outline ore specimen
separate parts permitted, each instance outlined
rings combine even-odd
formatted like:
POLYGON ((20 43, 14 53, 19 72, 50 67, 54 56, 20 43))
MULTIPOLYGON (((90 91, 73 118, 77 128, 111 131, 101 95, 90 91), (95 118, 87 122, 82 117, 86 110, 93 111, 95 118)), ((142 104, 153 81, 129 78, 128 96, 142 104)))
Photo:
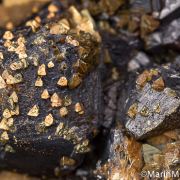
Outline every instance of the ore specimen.
POLYGON ((124 102, 121 98, 122 94, 119 101, 119 109, 120 117, 125 124, 126 129, 138 139, 141 139, 161 133, 167 130, 173 129, 179 127, 180 116, 180 108, 179 87, 180 80, 179 71, 176 71, 173 66, 167 66, 163 67, 159 67, 145 70, 135 78, 132 78, 132 84, 128 84, 129 88, 126 97, 125 104, 121 104, 124 102))
MULTIPOLYGON (((179 14, 180 5, 178 0, 85 0, 67 0, 63 1, 55 0, 45 0, 33 8, 30 2, 35 0, 25 0, 13 1, 5 0, 0 2, 0 28, 0 79, 0 171, 15 171, 19 173, 24 173, 28 175, 43 179, 56 178, 60 180, 100 179, 120 180, 141 179, 141 171, 177 171, 180 164, 179 150, 180 126, 180 59, 179 52, 180 48, 179 27, 180 23, 179 14), (21 7, 25 8, 13 18, 12 14, 21 7), (11 3, 11 7, 7 7, 7 3, 11 3)), ((11 179, 9 174, 1 172, 0 179, 7 176, 11 179)))
POLYGON ((67 172, 73 170, 82 162, 84 154, 90 150, 90 140, 95 136, 95 132, 100 123, 101 111, 101 87, 100 78, 98 70, 98 55, 99 47, 97 38, 95 36, 99 34, 94 31, 92 21, 88 18, 87 11, 83 17, 74 7, 70 7, 69 12, 70 20, 59 20, 59 22, 54 22, 48 23, 42 26, 31 21, 25 24, 31 27, 25 27, 13 32, 6 31, 3 36, 0 43, 1 58, 0 71, 0 99, 1 103, 0 110, 0 168, 15 169, 22 172, 27 172, 32 175, 46 175, 50 176, 57 175, 61 172, 67 172), (79 21, 75 22, 77 19, 78 15, 79 21), (86 21, 82 18, 86 16, 86 21), (68 32, 71 29, 73 33, 68 32))
POLYGON ((143 165, 143 163, 141 151, 141 144, 135 141, 135 139, 126 135, 125 135, 124 131, 121 126, 117 126, 117 127, 111 130, 107 143, 107 146, 104 152, 103 158, 102 158, 100 162, 99 160, 97 166, 96 175, 99 177, 105 177, 105 179, 110 179, 114 180, 119 179, 130 179, 134 178, 136 179, 140 178, 139 174, 141 169, 143 165))

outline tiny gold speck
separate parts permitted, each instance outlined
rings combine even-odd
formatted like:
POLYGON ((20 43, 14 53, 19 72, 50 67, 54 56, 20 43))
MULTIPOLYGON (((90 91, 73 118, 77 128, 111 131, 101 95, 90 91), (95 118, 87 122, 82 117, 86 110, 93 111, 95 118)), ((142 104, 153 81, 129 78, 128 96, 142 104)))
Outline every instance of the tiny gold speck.
POLYGON ((47 89, 46 89, 42 92, 41 97, 43 99, 48 99, 50 97, 49 93, 47 89))
POLYGON ((151 80, 152 76, 151 78, 151 75, 148 70, 145 70, 144 72, 139 75, 136 81, 136 84, 141 87, 143 88, 146 84, 147 82, 151 80))
POLYGON ((38 77, 35 83, 35 86, 38 87, 42 87, 43 86, 43 82, 41 78, 39 77, 38 77))
POLYGON ((63 105, 66 106, 70 106, 72 104, 72 100, 70 96, 65 96, 63 101, 63 105))
POLYGON ((160 113, 161 111, 160 103, 156 104, 153 108, 154 112, 156 113, 160 113))
POLYGON ((38 71, 38 75, 43 76, 47 75, 46 74, 46 68, 45 64, 43 64, 39 66, 38 71))
POLYGON ((84 112, 84 110, 82 109, 84 109, 82 104, 78 102, 78 103, 75 104, 75 112, 80 113, 78 114, 83 114, 84 112))
POLYGON ((62 105, 62 101, 60 97, 59 97, 57 93, 54 93, 51 97, 51 103, 52 107, 58 107, 62 105))
POLYGON ((10 98, 13 100, 14 103, 16 103, 18 102, 18 97, 15 91, 11 94, 10 98))
MULTIPOLYGON (((2 74, 2 78, 7 80, 8 76, 9 76, 9 72, 6 70, 4 70, 2 74)), ((0 77, 1 77, 1 76, 0 75, 0 77)))
POLYGON ((13 75, 15 76, 9 75, 8 76, 6 80, 6 83, 9 84, 15 84, 19 83, 23 81, 22 75, 20 73, 18 74, 13 75))
POLYGON ((28 115, 28 116, 37 117, 39 114, 39 106, 35 105, 29 110, 28 115))
POLYGON ((9 126, 7 124, 7 119, 5 118, 3 118, 0 123, 0 129, 3 130, 7 130, 8 131, 9 130, 9 126))
POLYGON ((1 53, 0 51, 0 60, 1 62, 4 58, 2 51, 1 53))
POLYGON ((1 134, 0 139, 2 141, 8 141, 9 139, 8 133, 5 131, 1 134))
POLYGON ((138 108, 138 105, 139 104, 136 103, 132 104, 129 108, 129 109, 127 113, 129 117, 134 119, 136 116, 138 108))
POLYGON ((80 85, 82 81, 82 79, 78 73, 74 73, 76 74, 73 74, 68 84, 69 88, 72 89, 73 89, 80 85))
POLYGON ((14 120, 13 118, 9 118, 7 121, 7 125, 10 127, 13 126, 14 120))
POLYGON ((31 27, 33 32, 37 32, 35 31, 39 28, 40 24, 37 20, 30 20, 26 22, 26 26, 30 26, 31 27))
POLYGON ((11 126, 12 126, 14 121, 13 118, 8 118, 10 119, 3 118, 1 122, 0 123, 0 129, 8 131, 11 126))
POLYGON ((6 84, 3 78, 2 77, 1 75, 0 78, 0 89, 6 88, 6 84))
POLYGON ((25 43, 26 42, 24 37, 19 37, 17 40, 18 45, 24 45, 25 43))
POLYGON ((60 165, 63 166, 71 166, 75 165, 75 160, 69 157, 63 156, 60 161, 60 165))
POLYGON ((3 36, 4 39, 8 40, 12 40, 14 37, 14 36, 11 31, 6 31, 3 36))
POLYGON ((159 78, 153 82, 152 87, 154 90, 159 91, 163 91, 165 87, 165 85, 164 81, 162 77, 159 78))
POLYGON ((54 66, 54 64, 51 60, 48 64, 48 68, 53 68, 54 66))
POLYGON ((68 82, 66 77, 63 76, 62 78, 61 76, 57 83, 58 85, 63 87, 67 86, 68 82))
POLYGON ((66 43, 72 44, 74 46, 79 46, 79 42, 76 40, 71 37, 73 36, 66 36, 66 40, 65 38, 66 43))
POLYGON ((10 65, 11 70, 15 70, 13 71, 18 70, 23 68, 23 63, 20 61, 16 62, 14 62, 11 64, 10 65))
POLYGON ((44 122, 45 120, 45 126, 48 127, 52 125, 54 120, 52 114, 50 114, 46 116, 44 122))
POLYGON ((61 109, 60 107, 60 115, 61 117, 65 117, 68 113, 68 111, 66 107, 62 107, 61 109))
POLYGON ((157 69, 151 69, 150 72, 152 76, 157 76, 158 74, 159 73, 157 69))
POLYGON ((11 115, 19 115, 19 106, 17 105, 14 110, 11 110, 11 115))
POLYGON ((48 11, 52 13, 56 13, 58 11, 58 7, 56 5, 52 4, 51 3, 48 7, 48 11))
POLYGON ((58 135, 60 131, 64 128, 64 123, 60 122, 56 129, 55 135, 58 135))
POLYGON ((5 109, 3 112, 3 117, 8 119, 9 118, 11 117, 11 113, 10 113, 9 109, 5 109))
POLYGON ((141 115, 146 117, 149 116, 149 111, 148 107, 144 106, 141 110, 140 113, 141 115))

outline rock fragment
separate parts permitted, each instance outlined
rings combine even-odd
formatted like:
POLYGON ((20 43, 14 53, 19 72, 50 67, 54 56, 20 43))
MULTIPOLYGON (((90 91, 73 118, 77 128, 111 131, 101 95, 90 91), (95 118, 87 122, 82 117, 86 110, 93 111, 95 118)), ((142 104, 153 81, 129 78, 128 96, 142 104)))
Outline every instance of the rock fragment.
POLYGON ((141 74, 137 77, 135 77, 136 81, 136 86, 134 83, 133 76, 131 84, 128 84, 128 91, 124 101, 127 102, 123 105, 121 104, 123 101, 119 100, 119 111, 121 111, 117 113, 121 114, 121 118, 124 123, 127 130, 138 139, 143 139, 155 135, 160 134, 165 131, 180 127, 179 126, 180 103, 179 90, 180 85, 179 76, 179 72, 174 69, 173 64, 165 68, 161 67, 146 70, 141 74))
POLYGON ((140 177, 139 173, 141 172, 141 168, 143 167, 143 161, 141 152, 142 148, 141 144, 135 141, 135 139, 129 137, 124 134, 122 129, 120 128, 122 127, 116 127, 115 129, 111 130, 110 135, 110 137, 108 141, 106 152, 104 153, 105 159, 106 159, 104 163, 98 162, 97 167, 96 174, 99 177, 103 178, 116 180, 117 179, 139 179, 140 177))
POLYGON ((158 12, 154 13, 154 16, 160 19, 163 19, 173 13, 180 8, 180 2, 177 0, 172 1, 168 0, 164 0, 164 7, 158 12))
POLYGON ((130 61, 128 64, 128 70, 129 72, 134 71, 135 71, 144 67, 146 67, 150 66, 151 62, 150 58, 143 52, 138 52, 130 61))
POLYGON ((49 10, 45 6, 46 12, 38 13, 39 17, 31 19, 26 23, 26 27, 20 27, 13 31, 13 36, 9 33, 8 37, 3 38, 0 42, 0 52, 2 52, 0 59, 0 78, 0 115, 3 115, 4 110, 9 109, 4 115, 0 117, 0 158, 0 168, 7 167, 15 168, 19 171, 23 171, 29 174, 39 176, 45 175, 50 176, 54 176, 54 170, 59 169, 61 174, 72 171, 81 164, 85 153, 91 150, 90 145, 91 140, 96 135, 95 133, 100 125, 101 117, 100 113, 101 111, 101 85, 98 67, 99 61, 99 48, 100 36, 96 30, 91 17, 87 10, 80 12, 74 7, 71 12, 66 9, 62 19, 59 15, 59 11, 62 15, 64 7, 60 8, 62 3, 58 2, 54 6, 50 6, 49 10), (5 152, 5 146, 4 141, 15 150, 9 157, 9 153, 5 152), (66 77, 58 86, 57 83, 60 77, 66 77), (11 118, 13 118, 13 124, 11 128, 8 124, 11 118), (75 17, 75 12, 80 18, 79 22, 75 17), (78 101, 80 104, 75 110, 75 105, 78 101), (5 133, 7 130, 8 139, 5 133), (52 27, 58 25, 58 28, 52 27), (53 18, 57 18, 56 22, 53 18), (62 163, 58 162, 62 159, 62 163))
POLYGON ((147 49, 151 50, 159 48, 166 47, 173 49, 179 49, 179 45, 180 31, 180 18, 177 18, 168 24, 163 26, 157 31, 148 36, 147 37, 145 41, 147 46, 147 49))

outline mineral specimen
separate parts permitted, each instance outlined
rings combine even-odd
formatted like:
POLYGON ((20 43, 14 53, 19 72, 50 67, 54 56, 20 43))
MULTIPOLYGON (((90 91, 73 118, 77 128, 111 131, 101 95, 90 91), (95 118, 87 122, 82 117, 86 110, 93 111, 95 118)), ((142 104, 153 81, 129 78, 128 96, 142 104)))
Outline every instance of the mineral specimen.
POLYGON ((36 4, 46 4, 39 11, 39 5, 32 7, 30 2, 35 0, 23 0, 15 1, 5 0, 0 2, 0 30, 0 170, 13 170, 43 179, 56 178, 64 180, 79 179, 103 179, 116 180, 143 179, 141 171, 173 171, 178 173, 180 161, 179 155, 180 125, 180 59, 179 53, 180 47, 180 24, 179 13, 180 5, 178 0, 85 0, 68 0, 64 1, 54 0, 47 0, 36 4), (13 14, 17 11, 17 17, 11 17, 11 9, 13 14), (22 6, 21 14, 16 10, 22 6), (25 14, 27 3, 29 8, 25 14), (32 16, 27 18, 29 11, 32 16), (23 22, 21 16, 24 16, 23 22))
POLYGON ((107 148, 104 152, 104 158, 100 161, 98 162, 97 167, 96 173, 100 178, 105 177, 105 179, 110 179, 114 180, 121 179, 139 179, 140 177, 140 171, 143 165, 143 161, 141 152, 141 148, 142 148, 141 144, 137 142, 132 138, 125 135, 123 130, 122 127, 115 127, 117 128, 111 130, 109 138, 107 144, 107 148))
MULTIPOLYGON (((100 97, 101 89, 100 77, 98 71, 98 60, 97 60, 99 49, 98 40, 96 38, 98 34, 93 28, 93 23, 87 15, 84 21, 85 13, 83 16, 72 6, 69 11, 70 19, 63 20, 63 22, 69 22, 69 27, 74 33, 62 33, 61 29, 54 27, 56 22, 47 23, 37 26, 31 21, 30 27, 22 27, 18 30, 13 32, 7 31, 4 34, 0 43, 0 48, 4 50, 0 57, 2 60, 0 66, 0 144, 0 167, 15 169, 22 172, 27 172, 32 175, 40 175, 44 174, 53 175, 55 170, 64 171, 72 170, 78 166, 82 161, 84 154, 90 150, 89 141, 93 138, 93 133, 99 126, 101 119, 100 111, 101 105, 101 101, 100 97), (12 147, 14 151, 4 151, 7 145, 12 147), (77 21, 75 14, 79 17, 81 21, 77 21), (95 71, 90 72, 91 68, 95 71)), ((59 11, 58 7, 52 5, 47 9, 52 13, 59 11)), ((59 23, 62 23, 61 18, 59 23)))
POLYGON ((162 133, 164 131, 180 127, 179 126, 179 115, 180 111, 179 108, 180 104, 179 93, 179 72, 174 69, 172 65, 165 67, 159 67, 155 69, 146 70, 141 74, 137 78, 135 84, 130 85, 129 94, 127 98, 126 102, 122 107, 121 100, 119 104, 119 108, 124 108, 124 110, 120 110, 120 113, 124 113, 123 119, 125 122, 125 126, 129 132, 133 134, 137 139, 141 139, 158 134, 162 133))

